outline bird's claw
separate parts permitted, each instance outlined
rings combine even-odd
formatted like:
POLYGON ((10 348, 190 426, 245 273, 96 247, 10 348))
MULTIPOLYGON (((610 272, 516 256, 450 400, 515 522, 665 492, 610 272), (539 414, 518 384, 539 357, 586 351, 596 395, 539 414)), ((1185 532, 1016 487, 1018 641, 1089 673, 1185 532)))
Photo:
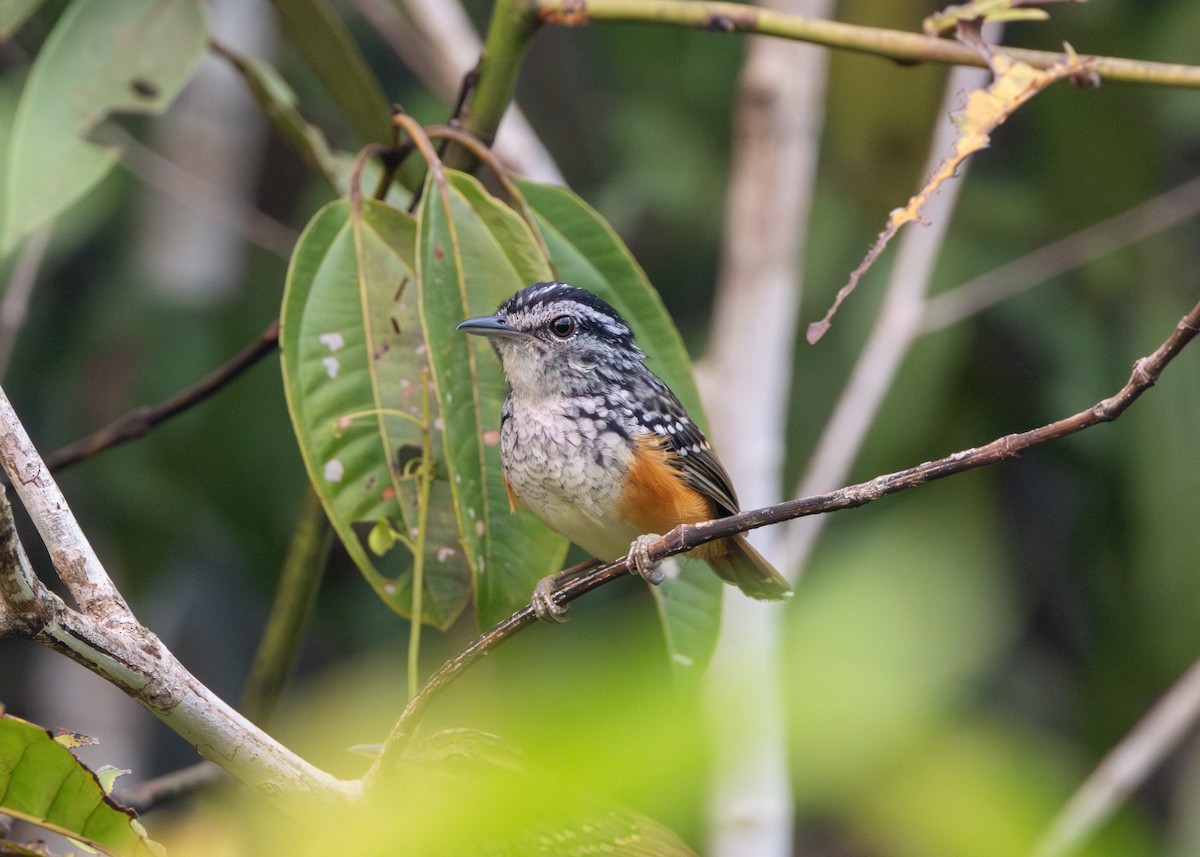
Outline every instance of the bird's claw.
POLYGON ((636 538, 631 544, 629 554, 636 573, 652 585, 660 585, 665 578, 664 572, 659 569, 660 563, 650 559, 649 552, 650 547, 661 538, 657 534, 644 534, 636 538))
POLYGON ((541 579, 536 585, 531 598, 531 604, 537 616, 540 620, 561 624, 567 622, 571 616, 571 610, 569 606, 559 605, 554 599, 554 595, 558 590, 560 584, 556 575, 551 575, 541 579))

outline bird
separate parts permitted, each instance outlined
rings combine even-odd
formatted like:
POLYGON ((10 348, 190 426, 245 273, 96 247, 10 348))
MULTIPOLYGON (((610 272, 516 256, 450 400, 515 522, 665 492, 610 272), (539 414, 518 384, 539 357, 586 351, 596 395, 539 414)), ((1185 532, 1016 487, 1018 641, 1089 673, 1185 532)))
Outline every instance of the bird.
MULTIPOLYGON (((489 339, 510 388, 502 407, 499 445, 504 479, 511 506, 525 505, 548 526, 603 562, 630 556, 639 574, 654 585, 664 577, 648 557, 649 544, 678 525, 696 523, 735 514, 740 510, 731 479, 706 438, 671 389, 646 366, 647 355, 637 346, 631 327, 611 305, 589 291, 558 281, 529 284, 503 302, 495 314, 466 319, 456 329, 489 339)), ((781 600, 791 596, 791 585, 739 534, 694 548, 689 555, 704 559, 718 576, 758 600, 781 600)), ((551 594, 561 581, 547 577, 535 589, 534 606, 540 618, 564 621, 568 611, 554 602, 551 594)))

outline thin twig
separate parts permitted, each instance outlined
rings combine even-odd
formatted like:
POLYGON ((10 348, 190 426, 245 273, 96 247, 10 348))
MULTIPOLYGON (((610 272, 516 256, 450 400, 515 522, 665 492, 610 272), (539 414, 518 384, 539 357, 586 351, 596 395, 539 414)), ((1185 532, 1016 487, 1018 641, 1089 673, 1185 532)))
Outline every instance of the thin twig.
POLYGON ((489 170, 504 192, 511 207, 519 213, 529 227, 532 238, 545 257, 549 258, 549 253, 535 214, 513 179, 512 172, 505 168, 493 147, 489 147, 478 137, 458 127, 447 125, 426 126, 425 130, 430 139, 442 139, 456 142, 465 148, 489 170))
POLYGON ((167 802, 209 787, 228 779, 229 775, 215 763, 205 760, 125 788, 118 788, 114 796, 120 803, 141 815, 167 802))
MULTIPOLYGON (((946 457, 835 490, 697 524, 678 526, 648 546, 650 561, 659 561, 723 538, 792 519, 863 506, 878 499, 946 477, 1017 456, 1029 448, 1068 436, 1097 424, 1117 419, 1140 395, 1155 384, 1162 371, 1180 351, 1200 333, 1200 301, 1178 323, 1168 338, 1150 355, 1136 361, 1129 379, 1119 392, 1074 415, 1026 432, 1003 436, 983 446, 959 451, 946 457)), ((440 667, 404 709, 363 781, 368 789, 401 754, 418 722, 436 695, 470 666, 537 619, 532 605, 522 608, 474 640, 468 647, 440 667)), ((625 556, 572 580, 552 595, 556 605, 563 607, 582 595, 633 570, 635 565, 625 556)))
POLYGON ((295 230, 249 205, 214 193, 211 184, 144 145, 118 125, 107 123, 93 133, 98 140, 118 147, 121 152, 121 165, 139 179, 178 202, 218 222, 235 224, 248 241, 283 259, 288 259, 299 236, 295 230))
POLYGON ((1186 672, 1105 758, 1068 801, 1033 852, 1033 857, 1062 857, 1076 850, 1088 836, 1103 824, 1121 804, 1160 764, 1168 752, 1192 730, 1200 719, 1200 660, 1197 660, 1186 672))
POLYGON ((140 407, 125 414, 104 427, 78 440, 47 455, 45 459, 47 466, 53 471, 59 471, 97 453, 143 436, 159 424, 204 400, 235 379, 278 346, 279 322, 274 321, 252 342, 230 360, 216 368, 199 381, 156 405, 140 407))
MULTIPOLYGON (((825 424, 794 495, 806 496, 844 483, 900 367, 918 335, 928 289, 969 163, 960 170, 959 179, 946 185, 926 204, 930 226, 902 234, 878 314, 833 410, 825 424)), ((929 148, 925 173, 933 172, 959 133, 948 117, 959 105, 964 93, 986 85, 988 72, 971 68, 956 68, 948 75, 929 148)), ((787 565, 797 577, 803 573, 826 519, 796 520, 782 534, 787 565)), ((994 43, 999 37, 999 28, 989 25, 987 40, 994 43)))
POLYGON ((1078 267, 1139 242, 1200 214, 1200 177, 1190 180, 1136 206, 1053 242, 958 286, 930 298, 925 305, 923 333, 931 333, 948 327, 1078 267))
MULTIPOLYGON (((437 154, 436 149, 424 129, 414 118, 402 113, 393 115, 392 120, 393 127, 402 130, 419 151, 440 191, 444 191, 446 179, 444 175, 443 166, 437 154)), ((414 192, 409 208, 410 213, 414 213, 421 203, 422 188, 414 192)))
MULTIPOLYGON (((599 21, 657 23, 698 28, 715 32, 745 32, 777 36, 909 62, 930 62, 979 67, 988 64, 978 52, 961 42, 914 33, 790 15, 750 5, 702 0, 531 0, 540 23, 574 26, 599 21)), ((1200 66, 1165 63, 1094 55, 1089 70, 1108 80, 1185 87, 1200 87, 1200 66)), ((1007 47, 1006 55, 1043 70, 1069 59, 1069 54, 1007 47)), ((1080 50, 1080 57, 1090 56, 1080 50)))

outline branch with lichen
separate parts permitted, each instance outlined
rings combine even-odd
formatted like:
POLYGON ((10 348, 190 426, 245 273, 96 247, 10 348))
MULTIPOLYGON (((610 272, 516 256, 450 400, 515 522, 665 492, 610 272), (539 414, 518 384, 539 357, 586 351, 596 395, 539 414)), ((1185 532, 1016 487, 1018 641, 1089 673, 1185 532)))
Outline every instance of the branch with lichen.
MULTIPOLYGON (((719 32, 742 32, 783 37, 839 49, 849 50, 908 63, 927 62, 984 67, 987 62, 975 50, 959 42, 917 33, 804 17, 739 3, 698 0, 530 0, 538 23, 571 26, 603 22, 632 22, 674 25, 719 32)), ((1116 81, 1184 87, 1200 87, 1200 66, 1166 63, 1136 59, 1088 55, 1085 50, 1077 53, 1090 60, 1092 70, 1101 78, 1116 81)), ((1070 54, 1008 47, 1004 48, 1008 55, 1035 68, 1047 69, 1067 61, 1070 54)))
POLYGON ((252 789, 298 817, 344 817, 360 794, 360 783, 336 779, 286 749, 226 703, 188 671, 153 632, 139 623, 99 560, 45 464, 21 424, 4 392, 0 389, 0 464, 42 538, 56 573, 76 605, 71 607, 44 584, 33 570, 17 536, 6 497, 0 507, 0 633, 28 638, 66 655, 121 689, 193 745, 200 755, 215 762, 252 789))

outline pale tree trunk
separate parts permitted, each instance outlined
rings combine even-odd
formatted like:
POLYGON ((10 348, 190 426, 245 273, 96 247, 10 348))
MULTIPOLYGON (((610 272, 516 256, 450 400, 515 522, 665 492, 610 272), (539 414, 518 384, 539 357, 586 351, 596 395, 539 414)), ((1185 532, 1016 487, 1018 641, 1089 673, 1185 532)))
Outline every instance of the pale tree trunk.
MULTIPOLYGON (((779 502, 787 409, 801 290, 801 259, 816 174, 828 59, 826 50, 777 39, 751 38, 739 88, 725 229, 725 246, 713 313, 711 347, 698 373, 716 444, 736 486, 744 509, 779 502)), ((712 857, 781 857, 791 852, 792 803, 777 670, 781 606, 753 601, 728 588, 724 605, 723 631, 709 676, 709 710, 715 747, 715 774, 711 789, 709 853, 712 857)), ((833 12, 834 0, 773 0, 762 5, 801 15, 827 18, 833 12)), ((782 569, 778 538, 768 529, 754 533, 756 545, 782 569)))
MULTIPOLYGON (((714 341, 704 389, 718 442, 727 437, 722 453, 747 508, 778 501, 788 383, 798 318, 800 241, 811 195, 824 81, 824 57, 809 60, 817 71, 766 72, 767 83, 781 91, 803 79, 809 88, 802 107, 793 107, 805 132, 804 154, 807 169, 799 178, 781 165, 787 143, 752 142, 766 121, 750 122, 755 113, 776 107, 775 98, 754 95, 756 53, 753 49, 746 68, 728 218, 727 257, 714 316, 714 341)), ((709 854, 713 857, 790 854, 792 838, 791 791, 788 779, 786 735, 781 704, 778 643, 782 616, 780 608, 751 601, 730 590, 726 597, 722 636, 711 674, 709 698, 717 743, 709 854)), ((955 180, 934 197, 923 214, 935 227, 907 230, 901 237, 881 312, 846 389, 813 454, 805 478, 792 496, 804 496, 837 487, 843 482, 890 383, 921 329, 927 288, 961 182, 955 180)), ((801 576, 825 517, 817 515, 765 533, 758 546, 794 581, 801 576)), ((949 113, 962 106, 963 92, 987 84, 986 70, 959 68, 950 72, 933 139, 927 173, 947 154, 955 136, 949 113)), ((827 16, 832 10, 814 3, 792 3, 791 11, 827 16)))

